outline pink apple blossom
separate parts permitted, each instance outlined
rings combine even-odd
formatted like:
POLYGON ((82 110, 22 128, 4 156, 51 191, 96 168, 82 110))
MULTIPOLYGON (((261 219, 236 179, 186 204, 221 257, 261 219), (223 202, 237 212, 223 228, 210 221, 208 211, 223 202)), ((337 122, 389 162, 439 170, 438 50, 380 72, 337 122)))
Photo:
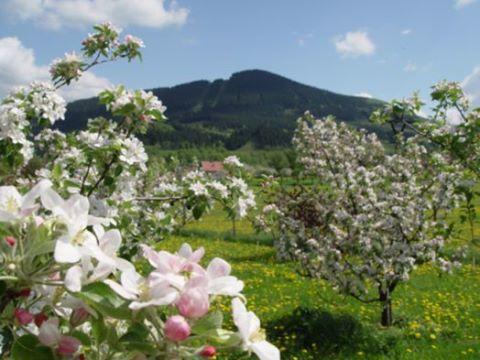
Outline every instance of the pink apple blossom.
POLYGON ((165 331, 165 335, 169 340, 177 342, 185 340, 189 336, 191 331, 190 326, 183 316, 178 315, 174 315, 166 321, 164 331, 165 331))

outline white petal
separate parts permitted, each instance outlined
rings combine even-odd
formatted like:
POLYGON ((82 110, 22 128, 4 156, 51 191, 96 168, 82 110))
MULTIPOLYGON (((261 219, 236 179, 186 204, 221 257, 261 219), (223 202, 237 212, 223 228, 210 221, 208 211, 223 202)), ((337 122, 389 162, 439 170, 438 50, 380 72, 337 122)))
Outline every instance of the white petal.
POLYGON ((181 291, 185 286, 187 282, 187 281, 183 275, 179 275, 171 273, 164 274, 160 272, 156 271, 153 271, 149 276, 154 282, 159 281, 166 281, 173 287, 181 291))
POLYGON ((119 284, 111 280, 107 279, 108 280, 104 280, 104 283, 108 285, 114 291, 119 295, 124 298, 128 300, 134 300, 138 297, 137 296, 126 289, 119 284))
POLYGON ((109 264, 100 263, 94 270, 92 274, 90 276, 88 280, 89 282, 93 282, 103 280, 107 278, 115 269, 115 267, 109 264))
POLYGON ((178 255, 183 257, 185 258, 189 258, 190 255, 192 255, 192 249, 190 245, 186 243, 183 243, 178 252, 178 255))
POLYGON ((192 262, 197 263, 201 260, 205 253, 205 249, 202 247, 200 247, 191 254, 188 258, 188 260, 192 262))
POLYGON ((77 246, 70 244, 69 239, 66 235, 57 240, 55 247, 54 254, 55 261, 62 263, 74 263, 80 260, 81 256, 80 252, 77 246))
POLYGON ((134 270, 127 270, 127 271, 121 273, 121 282, 122 286, 130 292, 133 293, 138 294, 138 287, 142 281, 144 281, 142 277, 134 270))
POLYGON ((167 305, 171 304, 176 300, 177 296, 176 292, 173 292, 161 298, 155 298, 149 301, 143 302, 133 301, 129 306, 130 309, 134 310, 138 310, 146 307, 153 306, 160 306, 167 305))
POLYGON ((60 339, 61 335, 58 326, 58 318, 53 318, 43 323, 40 328, 38 338, 43 345, 52 347, 56 345, 60 339))
POLYGON ((234 296, 238 295, 243 290, 244 284, 243 282, 232 276, 223 276, 210 281, 209 286, 209 293, 219 295, 234 296))
POLYGON ((135 270, 135 268, 133 264, 128 261, 124 259, 118 257, 114 259, 116 268, 122 272, 135 270))
POLYGON ((62 207, 64 205, 64 201, 55 191, 50 188, 46 188, 41 194, 41 201, 44 207, 49 210, 54 211, 52 210, 58 207, 62 207))
POLYGON ((245 306, 243 302, 239 299, 235 297, 232 301, 232 310, 234 322, 237 327, 239 327, 238 322, 239 317, 242 316, 247 313, 246 307, 245 306))
POLYGON ((16 216, 8 212, 1 210, 0 211, 0 222, 10 222, 16 220, 17 218, 16 216))
POLYGON ((64 281, 65 283, 65 287, 70 291, 74 292, 78 292, 81 290, 82 284, 82 279, 84 276, 82 269, 80 266, 72 266, 66 273, 64 281))
POLYGON ((121 245, 122 240, 120 232, 116 229, 114 229, 106 232, 99 240, 100 246, 104 252, 105 253, 109 255, 113 255, 117 252, 121 245))
POLYGON ((266 341, 262 341, 258 342, 252 343, 250 347, 255 354, 257 355, 260 360, 280 360, 280 353, 279 349, 270 343, 266 341))
POLYGON ((22 206, 23 208, 28 207, 32 207, 34 204, 36 200, 46 189, 51 187, 52 183, 48 180, 44 179, 45 180, 42 180, 33 187, 28 193, 23 196, 23 202, 22 206))
POLYGON ((99 262, 102 263, 107 264, 113 267, 115 266, 115 260, 111 257, 104 253, 100 247, 96 244, 94 244, 90 242, 84 244, 83 249, 86 253, 94 258, 99 262))
POLYGON ((163 259, 159 256, 158 252, 157 252, 150 247, 146 245, 141 245, 142 250, 144 255, 152 266, 156 268, 160 266, 164 266, 163 261, 163 259))
POLYGON ((207 268, 207 272, 210 278, 215 278, 229 275, 231 271, 231 266, 225 260, 218 258, 214 258, 209 264, 207 268))

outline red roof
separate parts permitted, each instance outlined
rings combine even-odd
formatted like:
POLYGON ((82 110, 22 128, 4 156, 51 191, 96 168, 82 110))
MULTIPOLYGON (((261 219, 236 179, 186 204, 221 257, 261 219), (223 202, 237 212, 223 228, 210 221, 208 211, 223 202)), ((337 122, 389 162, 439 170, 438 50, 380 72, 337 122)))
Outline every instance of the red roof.
POLYGON ((208 172, 218 172, 223 170, 224 168, 223 163, 219 161, 215 161, 211 162, 207 161, 202 161, 201 163, 201 167, 203 171, 208 172))

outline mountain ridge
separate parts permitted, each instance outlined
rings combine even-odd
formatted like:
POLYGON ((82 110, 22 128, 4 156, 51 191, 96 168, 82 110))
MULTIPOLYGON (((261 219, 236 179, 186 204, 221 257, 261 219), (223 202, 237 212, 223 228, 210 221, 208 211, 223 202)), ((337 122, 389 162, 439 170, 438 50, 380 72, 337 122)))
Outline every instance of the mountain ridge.
MULTIPOLYGON (((223 146, 229 149, 236 149, 252 142, 257 149, 290 145, 297 118, 307 110, 311 111, 317 117, 333 115, 340 121, 345 121, 355 127, 362 127, 378 133, 381 138, 389 137, 389 132, 383 127, 371 124, 368 120, 370 113, 383 104, 380 100, 341 94, 307 85, 268 71, 253 69, 233 73, 228 79, 198 80, 173 86, 148 89, 161 99, 167 107, 166 115, 169 119, 165 124, 154 124, 152 129, 142 138, 148 144, 158 144, 165 148, 173 148, 197 146, 223 146)), ((87 118, 98 116, 109 116, 105 110, 94 97, 69 103, 65 122, 60 126, 66 131, 84 127, 87 118)))

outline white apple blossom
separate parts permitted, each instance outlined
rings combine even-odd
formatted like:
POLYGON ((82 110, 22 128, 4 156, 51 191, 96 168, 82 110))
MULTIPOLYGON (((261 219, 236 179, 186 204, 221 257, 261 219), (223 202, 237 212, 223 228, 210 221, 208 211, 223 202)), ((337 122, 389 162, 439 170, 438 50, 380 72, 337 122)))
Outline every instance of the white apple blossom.
POLYGON ((130 165, 138 164, 138 165, 144 172, 146 169, 146 163, 148 159, 148 155, 146 153, 142 142, 132 135, 131 137, 126 139, 122 141, 122 147, 119 159, 130 165))
POLYGON ((233 155, 224 159, 224 164, 233 166, 241 168, 244 167, 244 164, 242 163, 241 162, 237 156, 233 155))
POLYGON ((131 44, 131 43, 141 48, 144 48, 145 46, 145 45, 142 39, 139 38, 129 34, 124 37, 124 42, 127 44, 131 44))
POLYGON ((121 273, 121 284, 108 279, 103 281, 122 297, 128 300, 132 300, 129 306, 132 310, 139 310, 146 307, 155 306, 168 305, 174 302, 177 297, 177 291, 166 281, 150 278, 145 279, 134 270, 128 270, 121 273))
POLYGON ((30 215, 40 207, 36 203, 37 198, 41 195, 43 191, 51 186, 51 184, 48 180, 41 181, 24 195, 21 195, 15 187, 11 186, 0 186, 0 222, 15 221, 30 215))
POLYGON ((248 351, 254 352, 260 360, 280 360, 280 353, 278 349, 266 340, 265 332, 261 329, 259 318, 252 312, 247 310, 243 302, 239 298, 234 298, 232 302, 233 320, 239 331, 239 334, 243 341, 243 348, 248 351))
POLYGON ((203 184, 198 181, 190 185, 190 190, 197 196, 208 195, 208 193, 207 189, 204 184, 203 184))
POLYGON ((72 195, 69 199, 65 201, 52 189, 48 188, 41 193, 41 198, 43 206, 52 212, 55 217, 66 227, 66 232, 59 237, 56 242, 54 254, 55 260, 60 263, 77 263, 82 257, 82 255, 90 255, 95 257, 100 261, 104 260, 105 256, 98 246, 96 238, 91 232, 87 230, 87 226, 92 226, 104 224, 109 224, 108 220, 94 217, 89 214, 89 203, 87 198, 78 194, 72 195))

